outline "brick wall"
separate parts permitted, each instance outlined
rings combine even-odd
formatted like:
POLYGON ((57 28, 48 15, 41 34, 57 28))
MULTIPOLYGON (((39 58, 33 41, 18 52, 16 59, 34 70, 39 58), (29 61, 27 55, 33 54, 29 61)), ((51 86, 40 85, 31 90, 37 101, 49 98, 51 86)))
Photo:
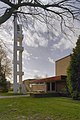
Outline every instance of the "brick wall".
POLYGON ((62 82, 57 82, 56 84, 56 88, 57 92, 58 92, 62 91, 65 87, 65 81, 60 81, 62 82))

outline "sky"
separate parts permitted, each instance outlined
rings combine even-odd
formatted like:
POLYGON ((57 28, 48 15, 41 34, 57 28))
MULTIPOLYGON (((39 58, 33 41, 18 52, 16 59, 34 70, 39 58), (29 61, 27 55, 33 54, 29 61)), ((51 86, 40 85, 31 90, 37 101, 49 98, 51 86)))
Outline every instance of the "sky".
MULTIPOLYGON (((38 24, 36 20, 36 26, 35 24, 36 30, 32 27, 29 27, 29 29, 24 29, 23 27, 23 36, 24 34, 23 45, 24 49, 23 56, 23 71, 24 73, 23 80, 28 79, 35 78, 37 76, 42 77, 46 77, 55 76, 55 61, 72 53, 72 50, 75 46, 75 44, 77 40, 78 36, 80 32, 79 27, 78 29, 79 23, 77 22, 74 23, 74 30, 76 34, 75 34, 70 31, 68 31, 66 32, 70 34, 70 36, 66 36, 58 29, 60 29, 57 23, 55 23, 55 27, 57 28, 57 32, 53 27, 52 31, 50 30, 49 34, 46 27, 46 25, 39 23, 38 24)), ((9 60, 10 58, 13 63, 13 42, 14 38, 13 21, 13 16, 12 18, 7 21, 7 22, 0 26, 0 40, 3 45, 4 43, 4 47, 8 53, 9 60)))

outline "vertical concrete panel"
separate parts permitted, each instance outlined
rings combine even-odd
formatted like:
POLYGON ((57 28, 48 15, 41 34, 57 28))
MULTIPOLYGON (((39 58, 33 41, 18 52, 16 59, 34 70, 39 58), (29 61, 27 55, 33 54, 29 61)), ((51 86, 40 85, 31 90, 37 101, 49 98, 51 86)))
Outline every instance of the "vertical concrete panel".
POLYGON ((70 55, 68 56, 63 58, 59 60, 57 60, 55 64, 57 65, 55 65, 56 69, 55 67, 56 71, 56 76, 65 75, 67 75, 67 69, 70 63, 71 56, 70 55))

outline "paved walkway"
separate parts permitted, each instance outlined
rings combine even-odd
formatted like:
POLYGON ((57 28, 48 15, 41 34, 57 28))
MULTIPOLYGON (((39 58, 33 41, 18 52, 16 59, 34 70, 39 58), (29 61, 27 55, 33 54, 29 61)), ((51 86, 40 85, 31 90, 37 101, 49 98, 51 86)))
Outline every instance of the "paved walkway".
POLYGON ((11 96, 0 96, 0 99, 6 98, 10 98, 21 97, 28 97, 30 95, 15 95, 11 96))

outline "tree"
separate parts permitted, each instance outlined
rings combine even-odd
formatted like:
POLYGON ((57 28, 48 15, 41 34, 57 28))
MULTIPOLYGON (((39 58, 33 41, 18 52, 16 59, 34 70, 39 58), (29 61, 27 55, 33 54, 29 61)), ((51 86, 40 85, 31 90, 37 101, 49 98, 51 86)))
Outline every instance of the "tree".
POLYGON ((61 21, 60 22, 61 29, 65 27, 63 26, 66 26, 71 29, 70 25, 68 24, 66 24, 72 20, 72 18, 78 20, 80 20, 79 17, 80 19, 80 0, 15 0, 15 2, 14 4, 14 0, 0 0, 2 4, 3 3, 4 3, 3 7, 0 7, 1 12, 0 13, 0 25, 8 20, 11 16, 15 14, 16 11, 17 13, 17 15, 19 19, 21 22, 24 21, 26 22, 31 20, 32 19, 31 23, 33 21, 35 21, 35 19, 39 20, 39 21, 44 23, 49 24, 53 27, 54 25, 51 23, 57 20, 59 21, 57 22, 61 21), (4 12, 1 11, 3 10, 4 12))
POLYGON ((11 62, 9 58, 7 57, 7 53, 6 52, 2 47, 0 44, 0 69, 1 71, 0 72, 6 75, 5 76, 5 77, 9 77, 11 74, 12 70, 11 66, 11 62))
POLYGON ((3 49, 1 45, 0 46, 0 89, 1 87, 2 91, 6 91, 4 92, 8 91, 7 87, 7 83, 8 83, 6 78, 10 76, 11 74, 11 64, 9 59, 8 59, 6 51, 3 49))
POLYGON ((74 99, 79 99, 80 95, 80 35, 76 43, 76 46, 73 50, 73 54, 72 52, 71 58, 70 65, 68 69, 68 77, 67 78, 68 88, 71 95, 74 99))

